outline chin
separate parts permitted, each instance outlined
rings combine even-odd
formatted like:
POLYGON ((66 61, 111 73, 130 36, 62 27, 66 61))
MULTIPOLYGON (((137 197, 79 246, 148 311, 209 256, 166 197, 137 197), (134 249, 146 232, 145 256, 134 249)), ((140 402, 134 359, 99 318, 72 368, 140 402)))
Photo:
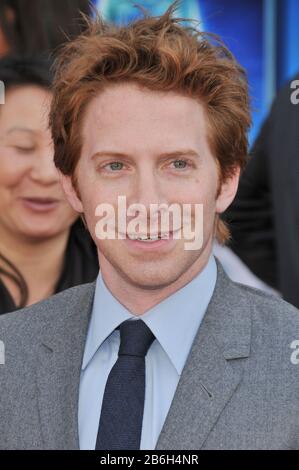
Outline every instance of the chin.
POLYGON ((22 232, 24 237, 29 238, 27 239, 35 240, 36 242, 45 240, 46 239, 54 237, 58 235, 57 228, 55 230, 52 226, 51 228, 47 227, 41 228, 43 227, 31 227, 30 229, 24 230, 22 232))
POLYGON ((149 290, 161 289, 170 285, 174 282, 180 277, 180 273, 176 273, 172 270, 164 270, 167 272, 163 272, 163 269, 154 268, 149 270, 145 269, 140 272, 132 272, 128 273, 128 277, 133 285, 142 289, 149 290))

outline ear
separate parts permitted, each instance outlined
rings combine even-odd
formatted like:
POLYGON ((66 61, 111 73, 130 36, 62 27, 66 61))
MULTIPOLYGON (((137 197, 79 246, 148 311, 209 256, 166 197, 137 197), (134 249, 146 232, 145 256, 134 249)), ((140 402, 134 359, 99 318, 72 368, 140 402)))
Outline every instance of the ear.
POLYGON ((220 214, 224 212, 230 205, 233 201, 237 193, 240 176, 240 168, 237 166, 231 176, 224 181, 221 185, 220 192, 217 198, 216 203, 216 212, 220 214))
POLYGON ((71 176, 67 175, 62 174, 64 173, 59 172, 60 178, 61 183, 65 194, 68 201, 74 210, 79 213, 84 213, 82 203, 76 190, 73 185, 73 182, 71 176))

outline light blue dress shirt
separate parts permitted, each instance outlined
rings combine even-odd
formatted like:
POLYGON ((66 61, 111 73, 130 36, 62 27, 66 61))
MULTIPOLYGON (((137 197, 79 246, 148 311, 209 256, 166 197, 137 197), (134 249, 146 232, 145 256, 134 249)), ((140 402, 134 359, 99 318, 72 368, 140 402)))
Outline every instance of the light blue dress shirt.
POLYGON ((105 284, 100 273, 97 279, 94 301, 87 337, 83 359, 79 392, 79 401, 78 420, 80 449, 85 450, 95 449, 103 396, 107 379, 110 371, 117 359, 120 342, 119 330, 114 331, 122 322, 128 319, 142 319, 152 331, 156 338, 148 351, 145 362, 146 366, 146 381, 144 413, 140 448, 144 450, 154 450, 168 412, 184 366, 196 334, 212 296, 215 287, 217 275, 217 268, 215 259, 212 255, 203 271, 183 287, 168 297, 139 317, 132 314, 113 296, 105 284))

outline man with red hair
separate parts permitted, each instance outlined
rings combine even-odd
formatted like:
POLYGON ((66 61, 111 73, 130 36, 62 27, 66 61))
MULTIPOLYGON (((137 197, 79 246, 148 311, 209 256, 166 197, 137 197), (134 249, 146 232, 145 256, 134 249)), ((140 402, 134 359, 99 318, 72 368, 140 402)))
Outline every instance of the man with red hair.
POLYGON ((298 363, 299 315, 297 310, 280 299, 230 281, 211 252, 214 238, 224 242, 230 233, 218 217, 233 201, 247 153, 247 131, 250 124, 249 101, 245 74, 228 50, 213 38, 173 18, 174 4, 160 17, 145 17, 125 26, 115 26, 96 19, 85 34, 65 46, 58 61, 50 121, 55 149, 55 160, 67 198, 75 210, 80 213, 97 246, 100 270, 96 283, 76 287, 25 310, 0 318, 0 338, 5 346, 5 364, 0 367, 0 408, 1 424, 0 448, 128 450, 143 449, 274 449, 299 448, 299 367, 298 363), (173 215, 169 228, 162 221, 162 214, 169 208, 190 208, 182 219, 173 215), (199 243, 191 249, 186 245, 191 227, 197 227, 194 237, 199 243), (130 204, 125 219, 121 219, 120 197, 130 204), (109 230, 105 232, 98 219, 104 212, 109 230), (138 230, 134 230, 132 217, 137 213, 138 230), (158 220, 155 231, 151 225, 158 220))

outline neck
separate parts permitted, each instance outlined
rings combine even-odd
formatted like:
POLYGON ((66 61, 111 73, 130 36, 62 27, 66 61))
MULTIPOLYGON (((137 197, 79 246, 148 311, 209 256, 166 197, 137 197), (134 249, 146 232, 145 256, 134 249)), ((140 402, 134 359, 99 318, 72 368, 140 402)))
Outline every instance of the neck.
POLYGON ((120 275, 120 273, 115 270, 107 260, 99 255, 102 277, 107 287, 115 298, 127 309, 133 314, 137 316, 141 315, 186 285, 202 271, 207 264, 212 251, 212 239, 207 245, 199 257, 188 270, 181 275, 176 281, 159 289, 149 290, 134 285, 120 275))
MULTIPOLYGON (((54 237, 38 240, 28 239, 25 237, 18 239, 6 233, 0 228, 0 253, 12 263, 20 272, 28 286, 29 294, 27 305, 30 305, 45 298, 54 293, 55 286, 61 273, 64 261, 65 253, 69 235, 69 229, 54 237)), ((5 276, 0 277, 12 296, 17 306, 20 299, 20 294, 19 290, 11 280, 5 276)), ((1 260, 1 266, 7 267, 1 260)))

